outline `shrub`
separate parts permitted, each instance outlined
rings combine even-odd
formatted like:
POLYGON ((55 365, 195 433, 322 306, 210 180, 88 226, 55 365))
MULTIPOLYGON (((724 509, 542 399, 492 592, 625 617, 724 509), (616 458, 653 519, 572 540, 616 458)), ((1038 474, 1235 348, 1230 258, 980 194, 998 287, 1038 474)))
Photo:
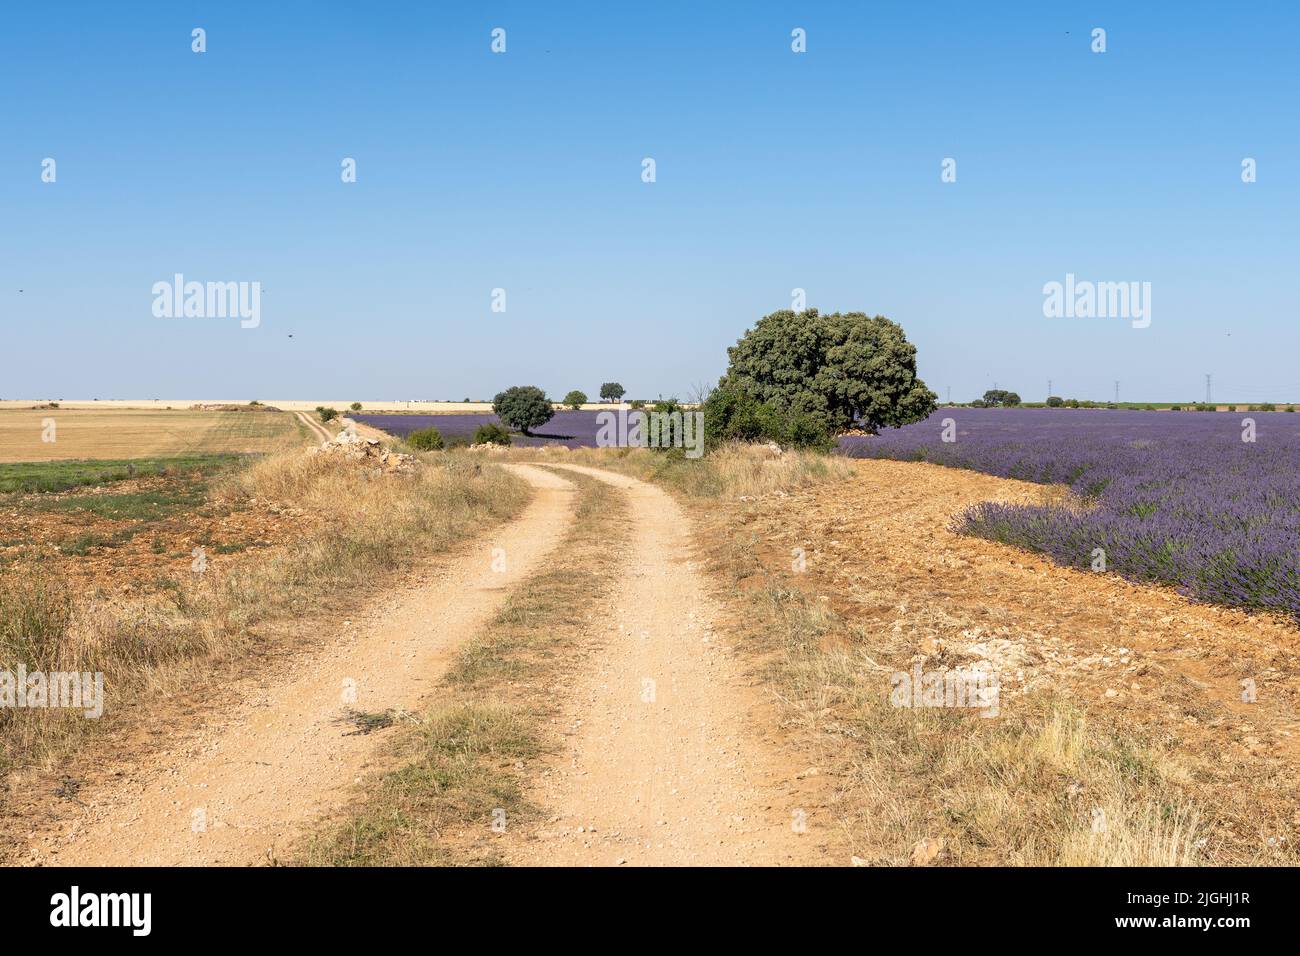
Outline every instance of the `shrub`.
POLYGON ((472 440, 472 444, 493 444, 507 446, 511 445, 511 437, 508 431, 495 423, 486 423, 476 428, 472 440))
POLYGON ((754 442, 762 439, 764 426, 761 415, 762 411, 761 403, 747 390, 737 385, 721 385, 710 393, 703 404, 706 446, 716 447, 728 441, 754 442))
POLYGON ((587 403, 588 399, 587 395, 580 390, 574 389, 567 393, 562 401, 563 404, 574 410, 578 410, 583 404, 587 403))
POLYGON ((635 409, 643 409, 646 405, 646 401, 637 399, 639 400, 631 400, 629 403, 630 408, 635 409))
POLYGON ((506 425, 518 429, 525 435, 530 434, 530 429, 546 423, 554 416, 554 407, 541 389, 534 386, 514 386, 496 395, 493 402, 493 410, 506 425))
POLYGON ((352 402, 349 408, 353 411, 360 411, 362 408, 362 403, 358 402, 352 402))
POLYGON ((417 450, 425 451, 440 450, 444 448, 444 440, 439 430, 435 427, 431 426, 411 432, 406 437, 406 443, 417 450))
POLYGON ((834 444, 834 437, 821 419, 809 413, 784 409, 771 402, 761 402, 745 389, 735 384, 726 384, 714 389, 703 404, 706 448, 716 448, 727 442, 773 441, 779 445, 827 450, 834 444))
POLYGON ((327 423, 337 418, 339 413, 336 409, 318 406, 315 409, 321 421, 327 423))
POLYGON ((1064 400, 1058 396, 1048 396, 1046 403, 1048 407, 1058 408, 1064 406, 1064 400))

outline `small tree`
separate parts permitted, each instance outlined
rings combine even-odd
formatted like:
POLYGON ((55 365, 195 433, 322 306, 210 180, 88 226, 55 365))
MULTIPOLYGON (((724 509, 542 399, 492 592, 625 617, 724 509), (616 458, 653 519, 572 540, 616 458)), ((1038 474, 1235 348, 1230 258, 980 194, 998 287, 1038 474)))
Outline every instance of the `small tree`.
POLYGON ((1049 396, 1046 402, 1047 406, 1055 408, 1063 407, 1064 401, 1060 396, 1049 396))
POLYGON ((567 393, 563 399, 563 403, 572 409, 577 410, 588 401, 587 395, 580 390, 574 389, 567 393))
POLYGON ((550 421, 554 414, 554 408, 542 390, 535 386, 514 386, 496 395, 493 402, 493 410, 504 423, 511 427, 519 429, 524 435, 529 435, 531 429, 550 421))
POLYGON ((316 411, 321 421, 327 423, 337 418, 339 413, 336 409, 328 407, 317 406, 316 411))
POLYGON ((355 412, 356 411, 360 411, 362 408, 362 403, 358 402, 354 402, 350 404, 350 409, 355 412))
POLYGON ((608 382, 601 385, 600 392, 600 397, 603 402, 620 402, 625 392, 624 386, 616 382, 608 382))

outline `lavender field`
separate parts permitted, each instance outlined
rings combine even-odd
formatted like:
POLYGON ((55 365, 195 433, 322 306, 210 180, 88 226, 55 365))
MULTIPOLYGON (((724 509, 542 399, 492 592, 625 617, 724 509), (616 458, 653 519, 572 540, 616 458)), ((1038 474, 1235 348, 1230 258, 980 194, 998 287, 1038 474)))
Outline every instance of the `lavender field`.
POLYGON ((1086 569, 1093 567, 1095 548, 1103 549, 1107 569, 1135 581, 1167 583, 1198 600, 1248 608, 1276 610, 1300 619, 1300 413, 1158 412, 1063 409, 943 409, 925 421, 870 438, 844 438, 840 450, 851 456, 926 461, 1034 482, 1067 484, 1084 506, 980 504, 958 517, 958 530, 1046 553, 1059 564, 1086 569), (956 422, 956 441, 945 443, 941 434, 946 417, 956 422), (1242 441, 1245 418, 1255 421, 1255 441, 1242 441))
MULTIPOLYGON (((456 439, 470 440, 478 427, 486 423, 502 424, 494 413, 458 413, 433 415, 369 414, 356 414, 354 418, 397 437, 405 437, 414 431, 432 426, 437 428, 447 442, 456 439)), ((514 445, 532 447, 563 445, 570 448, 595 447, 598 428, 596 411, 556 411, 551 421, 537 429, 533 435, 525 436, 516 432, 512 436, 514 445)))

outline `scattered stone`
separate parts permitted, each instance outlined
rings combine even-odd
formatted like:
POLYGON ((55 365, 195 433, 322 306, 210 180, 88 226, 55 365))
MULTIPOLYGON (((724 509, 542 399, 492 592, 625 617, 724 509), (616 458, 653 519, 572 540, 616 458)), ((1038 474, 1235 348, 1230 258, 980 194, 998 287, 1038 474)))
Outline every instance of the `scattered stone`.
POLYGON ((945 848, 946 842, 942 837, 936 840, 931 838, 923 838, 914 845, 911 854, 911 864, 917 866, 925 866, 932 862, 945 848))

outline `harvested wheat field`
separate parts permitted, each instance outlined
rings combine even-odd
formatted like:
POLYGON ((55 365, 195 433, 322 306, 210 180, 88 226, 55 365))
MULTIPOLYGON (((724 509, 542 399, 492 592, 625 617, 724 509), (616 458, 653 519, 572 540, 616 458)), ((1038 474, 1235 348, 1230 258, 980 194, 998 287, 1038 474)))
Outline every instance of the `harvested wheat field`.
POLYGON ((206 453, 259 453, 280 450, 300 442, 302 437, 294 417, 268 407, 233 410, 195 410, 179 406, 169 409, 28 407, 0 409, 0 463, 49 461, 79 459, 132 459, 206 453))

